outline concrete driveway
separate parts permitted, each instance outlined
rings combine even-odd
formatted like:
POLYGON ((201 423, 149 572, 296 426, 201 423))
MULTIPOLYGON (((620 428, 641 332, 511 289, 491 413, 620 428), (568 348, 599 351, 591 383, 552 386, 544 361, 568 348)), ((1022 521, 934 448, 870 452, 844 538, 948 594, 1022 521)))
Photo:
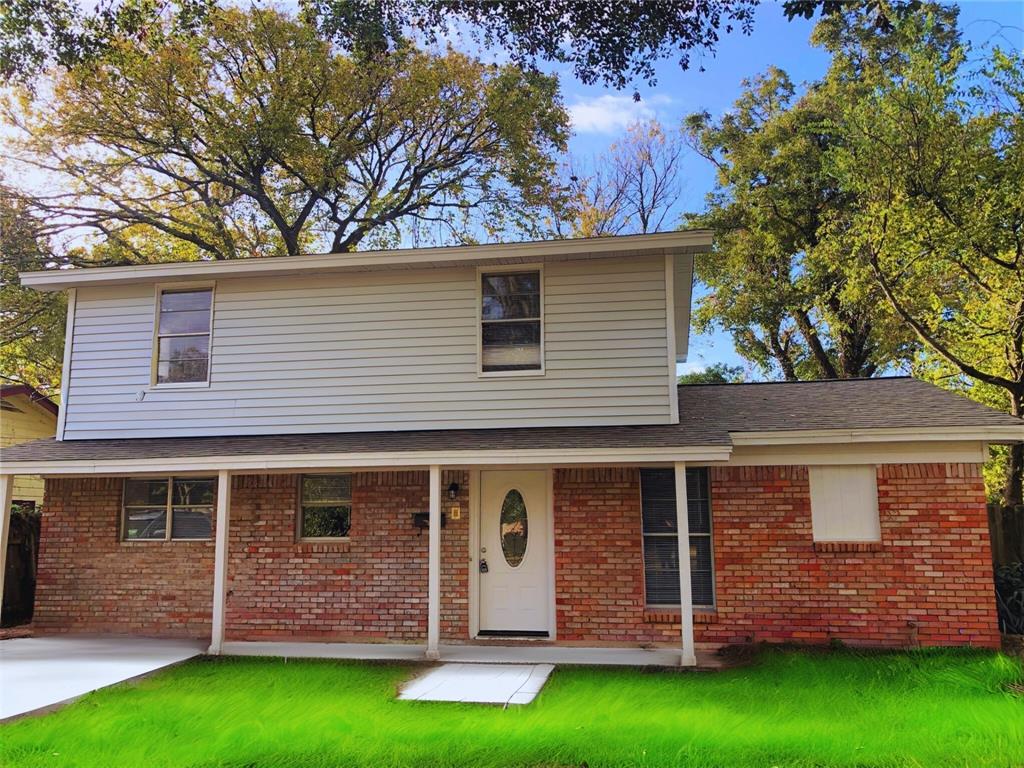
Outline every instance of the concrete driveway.
POLYGON ((102 636, 67 636, 17 638, 0 641, 0 721, 66 702, 92 691, 148 673, 204 653, 207 644, 198 641, 102 636))

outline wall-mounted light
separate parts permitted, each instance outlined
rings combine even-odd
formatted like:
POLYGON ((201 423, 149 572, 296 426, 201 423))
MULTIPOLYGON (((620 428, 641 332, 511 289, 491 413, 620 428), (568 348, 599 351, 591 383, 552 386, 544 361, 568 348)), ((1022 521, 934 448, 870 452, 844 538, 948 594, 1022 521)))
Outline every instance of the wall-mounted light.
POLYGON ((449 499, 454 500, 458 497, 458 495, 460 488, 459 484, 453 481, 448 487, 447 491, 449 499))

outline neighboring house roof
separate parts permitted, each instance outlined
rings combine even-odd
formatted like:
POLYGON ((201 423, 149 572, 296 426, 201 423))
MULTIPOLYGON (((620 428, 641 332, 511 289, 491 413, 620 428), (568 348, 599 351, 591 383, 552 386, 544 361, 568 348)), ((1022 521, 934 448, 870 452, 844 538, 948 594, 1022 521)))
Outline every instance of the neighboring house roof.
POLYGON ((35 405, 51 413, 52 415, 57 416, 59 411, 58 405, 37 390, 30 386, 23 384, 12 385, 0 385, 0 399, 5 400, 11 399, 17 396, 25 396, 35 405))
POLYGON ((910 377, 806 382, 680 386, 679 394, 680 423, 675 425, 436 430, 178 438, 100 439, 57 441, 50 439, 23 444, 5 451, 5 462, 100 462, 193 457, 233 457, 281 455, 480 451, 571 451, 579 449, 606 449, 729 448, 752 436, 802 439, 816 433, 826 433, 843 440, 857 440, 857 434, 883 433, 891 439, 948 439, 1004 441, 1024 440, 1024 421, 910 377))
POLYGON ((336 272, 404 270, 479 265, 495 265, 601 259, 623 259, 656 255, 704 253, 710 250, 712 242, 711 230, 682 230, 663 233, 478 245, 396 249, 274 257, 163 263, 125 266, 46 270, 20 273, 21 284, 42 291, 50 291, 81 287, 165 281, 206 281, 219 278, 270 277, 305 273, 319 275, 336 272))

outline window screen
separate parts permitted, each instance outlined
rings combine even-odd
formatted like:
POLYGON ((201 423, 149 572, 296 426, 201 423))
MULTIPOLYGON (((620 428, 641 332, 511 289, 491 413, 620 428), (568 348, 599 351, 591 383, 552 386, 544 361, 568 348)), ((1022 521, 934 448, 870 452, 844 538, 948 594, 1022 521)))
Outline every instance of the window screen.
POLYGON ((539 271, 485 274, 481 275, 481 368, 482 372, 541 370, 541 280, 539 271))
POLYGON ((351 474, 332 474, 330 475, 307 475, 302 478, 299 534, 302 539, 343 538, 349 535, 351 519, 351 474))
POLYGON ((209 367, 209 353, 212 289, 201 289, 162 291, 159 298, 160 304, 157 323, 156 384, 179 383, 199 383, 208 381, 209 367))
MULTIPOLYGON (((643 469, 641 473, 641 490, 646 596, 647 604, 678 606, 680 602, 679 562, 674 469, 643 469)), ((706 468, 686 469, 691 578, 694 605, 708 607, 714 605, 714 576, 712 552, 711 515, 708 472, 706 468)))

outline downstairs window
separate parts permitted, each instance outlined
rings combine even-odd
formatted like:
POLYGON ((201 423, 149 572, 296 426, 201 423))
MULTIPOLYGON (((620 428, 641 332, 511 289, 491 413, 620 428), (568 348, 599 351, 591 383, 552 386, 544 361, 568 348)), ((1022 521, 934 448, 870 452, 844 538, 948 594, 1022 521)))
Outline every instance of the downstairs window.
POLYGON ((351 523, 352 476, 348 474, 331 474, 329 475, 305 475, 301 478, 299 533, 299 539, 306 540, 342 539, 348 537, 351 523))
MULTIPOLYGON (((641 469, 641 493, 646 601, 649 606, 664 607, 678 607, 680 603, 680 578, 674 469, 641 469)), ((691 581, 694 607, 709 608, 714 606, 714 581, 709 476, 707 468, 698 467, 686 469, 691 581)))
POLYGON ((124 486, 122 529, 122 540, 190 540, 211 538, 213 514, 216 494, 216 478, 171 477, 155 479, 126 479, 124 486))

